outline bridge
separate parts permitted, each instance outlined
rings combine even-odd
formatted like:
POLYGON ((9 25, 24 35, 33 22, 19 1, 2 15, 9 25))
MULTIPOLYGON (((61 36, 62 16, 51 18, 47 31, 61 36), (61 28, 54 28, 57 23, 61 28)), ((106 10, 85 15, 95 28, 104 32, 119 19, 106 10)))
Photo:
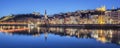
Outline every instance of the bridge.
POLYGON ((23 26, 27 26, 28 24, 29 23, 21 22, 0 22, 0 26, 5 26, 3 25, 8 26, 13 26, 11 25, 18 26, 16 25, 23 26))
MULTIPOLYGON (((12 29, 17 28, 28 28, 41 27, 76 27, 89 28, 120 28, 120 24, 44 24, 32 23, 18 22, 0 22, 0 28, 14 28, 12 29)), ((100 21, 100 23, 101 23, 101 22, 100 21)), ((102 21, 102 23, 103 23, 103 22, 102 21)))
POLYGON ((5 29, 24 29, 36 27, 38 25, 31 23, 19 22, 0 22, 0 30, 5 29))

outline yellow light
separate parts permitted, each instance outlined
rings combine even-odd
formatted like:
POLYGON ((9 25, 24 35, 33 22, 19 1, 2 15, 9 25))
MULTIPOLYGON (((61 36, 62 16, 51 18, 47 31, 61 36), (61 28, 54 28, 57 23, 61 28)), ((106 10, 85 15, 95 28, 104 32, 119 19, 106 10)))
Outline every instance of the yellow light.
POLYGON ((107 41, 105 37, 101 37, 97 39, 103 43, 107 42, 107 41))
POLYGON ((103 16, 99 16, 98 19, 98 24, 105 24, 105 21, 103 16))
POLYGON ((101 11, 106 11, 106 7, 104 6, 101 7, 96 9, 96 10, 101 11))

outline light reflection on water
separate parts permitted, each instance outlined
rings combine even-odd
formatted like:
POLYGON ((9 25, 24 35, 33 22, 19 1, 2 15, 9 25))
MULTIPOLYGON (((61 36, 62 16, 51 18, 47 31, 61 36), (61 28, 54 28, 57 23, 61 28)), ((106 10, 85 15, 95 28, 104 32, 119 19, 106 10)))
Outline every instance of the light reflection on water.
POLYGON ((10 47, 14 48, 19 47, 23 47, 32 48, 30 47, 34 48, 32 47, 37 48, 57 48, 55 47, 60 48, 90 48, 88 47, 95 48, 119 48, 120 46, 120 30, 104 29, 88 29, 76 28, 60 27, 44 27, 28 28, 26 27, 22 28, 22 27, 18 29, 14 28, 14 29, 9 28, 11 29, 7 28, 0 28, 1 29, 0 32, 1 30, 0 37, 1 39, 0 40, 1 44, 0 42, 0 47, 5 47, 9 48, 10 47))

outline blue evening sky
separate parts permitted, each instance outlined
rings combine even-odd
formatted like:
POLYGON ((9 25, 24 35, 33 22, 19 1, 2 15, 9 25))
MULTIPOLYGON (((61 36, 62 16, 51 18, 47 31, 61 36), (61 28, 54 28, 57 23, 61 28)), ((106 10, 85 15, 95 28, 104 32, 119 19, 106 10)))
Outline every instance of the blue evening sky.
POLYGON ((0 10, 0 17, 7 15, 14 14, 23 14, 35 12, 40 12, 40 14, 44 14, 44 10, 46 9, 47 10, 47 14, 51 15, 57 13, 64 12, 68 12, 72 11, 81 10, 94 9, 103 5, 107 5, 105 6, 109 9, 113 7, 114 6, 116 8, 120 7, 120 0, 0 0, 0 7, 1 5, 0 10))

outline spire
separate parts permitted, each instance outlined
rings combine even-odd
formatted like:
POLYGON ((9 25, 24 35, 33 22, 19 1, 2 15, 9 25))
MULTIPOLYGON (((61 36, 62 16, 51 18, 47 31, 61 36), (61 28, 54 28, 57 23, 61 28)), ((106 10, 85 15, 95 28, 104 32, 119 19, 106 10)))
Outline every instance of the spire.
POLYGON ((112 8, 113 9, 115 9, 113 5, 112 8))
POLYGON ((44 18, 47 19, 48 19, 46 9, 45 11, 44 18))
POLYGON ((46 10, 45 9, 45 14, 47 14, 46 10))

